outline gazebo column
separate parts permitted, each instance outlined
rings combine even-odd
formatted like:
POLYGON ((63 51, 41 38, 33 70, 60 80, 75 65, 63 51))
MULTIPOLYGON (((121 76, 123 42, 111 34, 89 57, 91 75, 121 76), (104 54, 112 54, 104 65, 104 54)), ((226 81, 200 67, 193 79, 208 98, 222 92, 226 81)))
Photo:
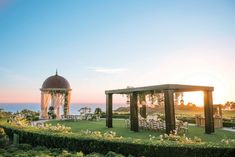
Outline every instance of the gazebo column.
POLYGON ((164 95, 165 111, 165 120, 166 128, 166 132, 168 135, 171 131, 175 130, 175 116, 174 101, 174 91, 172 90, 164 90, 164 95))
POLYGON ((112 128, 113 127, 112 122, 112 94, 106 94, 106 125, 108 128, 112 128))
POLYGON ((61 117, 60 113, 61 101, 61 96, 58 92, 55 96, 56 96, 56 102, 55 100, 56 103, 55 108, 56 110, 55 109, 56 113, 56 119, 60 119, 61 117))
POLYGON ((204 91, 204 106, 205 122, 205 133, 208 134, 213 133, 214 131, 214 125, 213 110, 213 104, 212 91, 204 91))
POLYGON ((45 92, 41 91, 41 112, 40 119, 45 119, 46 118, 45 115, 45 106, 44 99, 45 95, 44 97, 44 93, 45 92))
POLYGON ((133 92, 130 96, 130 114, 131 120, 130 118, 131 123, 131 127, 130 125, 131 130, 137 132, 139 131, 138 116, 138 112, 137 97, 137 92, 133 92))
POLYGON ((71 101, 71 90, 66 93, 68 93, 67 98, 67 115, 71 114, 70 113, 70 109, 71 101))
POLYGON ((50 96, 49 95, 47 92, 41 91, 41 113, 40 118, 43 119, 48 119, 48 111, 47 113, 48 109, 48 104, 50 96))

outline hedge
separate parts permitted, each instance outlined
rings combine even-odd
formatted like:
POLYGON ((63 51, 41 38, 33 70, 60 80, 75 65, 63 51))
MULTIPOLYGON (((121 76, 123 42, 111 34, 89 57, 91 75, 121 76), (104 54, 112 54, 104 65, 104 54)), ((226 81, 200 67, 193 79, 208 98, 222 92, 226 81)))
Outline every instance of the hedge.
POLYGON ((196 123, 195 118, 196 117, 183 117, 179 116, 178 118, 177 116, 177 119, 182 121, 185 122, 191 123, 195 124, 196 123))
POLYGON ((114 152, 126 155, 126 156, 130 154, 136 156, 145 156, 152 157, 150 156, 159 157, 218 157, 227 157, 234 156, 231 154, 235 154, 235 147, 220 147, 205 145, 162 145, 158 145, 139 143, 134 143, 122 141, 112 141, 110 140, 86 138, 78 136, 72 136, 52 133, 44 132, 39 132, 31 130, 27 130, 16 128, 9 126, 0 126, 4 129, 7 135, 12 139, 14 133, 18 134, 20 139, 20 143, 26 143, 30 144, 34 146, 45 146, 48 148, 58 148, 67 149, 71 151, 82 151, 86 154, 94 152, 105 154, 109 151, 114 151, 114 152))
POLYGON ((235 122, 232 122, 227 121, 223 122, 223 127, 235 127, 235 122))
MULTIPOLYGON (((112 118, 126 119, 129 119, 130 118, 130 114, 123 114, 113 113, 112 118)), ((106 118, 106 114, 102 114, 104 115, 101 115, 101 118, 106 118)))

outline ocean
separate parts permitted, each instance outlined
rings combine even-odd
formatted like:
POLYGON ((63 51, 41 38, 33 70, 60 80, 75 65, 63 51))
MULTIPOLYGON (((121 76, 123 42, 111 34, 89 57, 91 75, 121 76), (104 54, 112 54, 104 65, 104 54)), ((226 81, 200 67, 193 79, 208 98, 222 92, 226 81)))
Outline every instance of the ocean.
MULTIPOLYGON (((39 110, 40 112, 40 104, 38 103, 0 103, 0 109, 4 109, 2 110, 10 112, 16 113, 14 112, 20 111, 24 109, 27 109, 38 112, 39 110)), ((79 113, 78 111, 80 108, 87 107, 91 108, 92 112, 94 112, 95 108, 101 108, 104 113, 106 109, 106 105, 104 104, 86 104, 72 103, 70 107, 70 114, 73 115, 78 115, 79 113)), ((113 108, 114 110, 122 106, 127 106, 124 104, 113 104, 113 108)))

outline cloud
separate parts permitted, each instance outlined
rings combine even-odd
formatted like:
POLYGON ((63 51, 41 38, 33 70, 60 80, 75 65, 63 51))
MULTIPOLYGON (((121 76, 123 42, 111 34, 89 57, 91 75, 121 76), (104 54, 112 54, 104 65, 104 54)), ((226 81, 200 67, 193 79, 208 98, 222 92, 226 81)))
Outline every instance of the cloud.
POLYGON ((99 67, 90 67, 89 69, 95 72, 99 73, 112 74, 116 74, 121 73, 126 71, 128 69, 122 68, 113 68, 99 67))

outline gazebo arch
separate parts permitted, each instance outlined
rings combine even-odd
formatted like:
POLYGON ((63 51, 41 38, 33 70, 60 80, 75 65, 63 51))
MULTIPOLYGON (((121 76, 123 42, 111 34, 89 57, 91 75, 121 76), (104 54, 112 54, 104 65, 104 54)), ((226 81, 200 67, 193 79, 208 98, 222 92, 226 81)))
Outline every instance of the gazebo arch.
POLYGON ((63 77, 58 75, 57 71, 56 70, 56 74, 47 78, 44 82, 41 89, 41 111, 40 118, 43 119, 47 119, 49 118, 48 113, 48 109, 49 105, 54 107, 55 114, 57 119, 59 119, 61 118, 60 111, 61 106, 63 106, 63 111, 65 118, 68 114, 69 116, 70 106, 70 102, 71 90, 69 82, 63 77))
POLYGON ((175 118, 174 97, 174 93, 177 92, 182 92, 203 91, 204 93, 204 103, 205 125, 205 133, 209 134, 214 132, 213 106, 213 102, 212 93, 214 89, 214 87, 204 86, 184 85, 174 84, 166 84, 162 85, 150 86, 144 87, 130 88, 111 90, 107 90, 105 91, 106 97, 106 125, 109 129, 113 127, 112 122, 112 95, 115 94, 129 94, 130 96, 130 121, 131 119, 130 128, 131 130, 137 132, 139 131, 138 116, 138 110, 137 101, 138 94, 145 93, 149 94, 154 93, 164 93, 165 115, 166 133, 170 134, 169 133, 176 128, 175 118))

